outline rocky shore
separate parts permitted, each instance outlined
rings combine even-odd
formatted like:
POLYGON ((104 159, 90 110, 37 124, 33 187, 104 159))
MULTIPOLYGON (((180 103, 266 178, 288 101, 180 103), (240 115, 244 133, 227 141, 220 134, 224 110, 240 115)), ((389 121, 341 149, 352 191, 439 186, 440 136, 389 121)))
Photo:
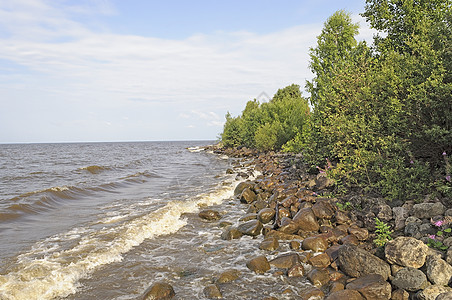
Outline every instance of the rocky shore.
MULTIPOLYGON (((311 175, 306 172, 300 156, 280 153, 258 153, 249 149, 221 149, 211 145, 206 150, 236 158, 236 167, 226 171, 231 174, 236 174, 237 179, 247 179, 251 174, 237 171, 245 165, 252 166, 262 175, 238 184, 234 192, 235 200, 248 205, 247 214, 241 217, 239 225, 226 224, 220 239, 226 240, 239 239, 246 234, 261 240, 259 248, 269 254, 257 256, 247 261, 246 265, 250 272, 261 274, 269 272, 276 276, 284 276, 288 278, 307 278, 312 285, 301 292, 281 290, 281 299, 326 299, 330 300, 383 299, 405 300, 409 299, 436 300, 452 299, 452 289, 449 285, 452 277, 452 250, 448 250, 452 243, 452 237, 447 236, 450 232, 449 225, 452 221, 452 211, 439 201, 416 203, 411 201, 386 203, 384 199, 372 198, 361 195, 349 195, 339 199, 332 197, 330 190, 333 184, 324 174, 311 175), (292 251, 275 256, 282 244, 287 244, 292 251)), ((222 287, 240 276, 239 270, 228 270, 220 274, 213 283, 205 287, 204 293, 207 299, 222 299, 222 287)), ((175 295, 173 288, 165 282, 154 283, 145 293, 142 299, 172 299, 175 295)), ((214 210, 206 209, 199 212, 199 217, 208 220, 221 220, 221 214, 214 210)), ((256 294, 256 299, 280 299, 275 297, 260 297, 256 294)))

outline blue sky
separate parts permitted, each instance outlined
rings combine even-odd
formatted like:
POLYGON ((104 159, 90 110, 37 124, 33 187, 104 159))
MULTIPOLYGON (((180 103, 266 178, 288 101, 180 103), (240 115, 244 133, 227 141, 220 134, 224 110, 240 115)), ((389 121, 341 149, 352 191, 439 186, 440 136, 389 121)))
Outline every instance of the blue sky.
POLYGON ((305 80, 313 78, 309 69, 308 48, 314 46, 326 19, 338 9, 346 9, 361 26, 360 39, 371 40, 372 32, 358 14, 363 11, 365 1, 290 1, 241 0, 219 1, 83 0, 0 0, 0 143, 39 142, 164 140, 214 140, 222 130, 225 115, 228 110, 234 115, 239 114, 247 101, 259 97, 262 92, 272 96, 278 89, 294 83, 304 86, 305 80))

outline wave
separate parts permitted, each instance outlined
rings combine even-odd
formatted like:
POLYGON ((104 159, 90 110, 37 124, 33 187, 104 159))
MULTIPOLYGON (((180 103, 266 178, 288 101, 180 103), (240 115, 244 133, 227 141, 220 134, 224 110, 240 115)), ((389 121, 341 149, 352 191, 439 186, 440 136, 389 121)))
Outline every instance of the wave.
POLYGON ((80 170, 87 171, 92 174, 97 174, 102 172, 103 171, 112 169, 110 167, 102 166, 93 165, 91 166, 84 167, 77 169, 80 170))
POLYGON ((87 277, 101 266, 122 260, 122 255, 128 252, 133 248, 141 244, 144 240, 174 233, 187 224, 187 220, 182 216, 187 213, 195 213, 201 207, 219 204, 225 199, 231 198, 237 183, 226 186, 222 186, 209 193, 203 194, 186 201, 175 200, 168 203, 163 207, 155 211, 138 216, 114 226, 89 231, 85 229, 80 229, 83 235, 72 235, 68 233, 57 236, 51 237, 34 245, 29 252, 19 256, 14 267, 0 275, 0 298, 20 300, 25 299, 51 299, 59 297, 66 297, 76 292, 79 285, 80 280, 87 277), (73 237, 76 242, 70 249, 56 245, 56 241, 69 239, 73 237))

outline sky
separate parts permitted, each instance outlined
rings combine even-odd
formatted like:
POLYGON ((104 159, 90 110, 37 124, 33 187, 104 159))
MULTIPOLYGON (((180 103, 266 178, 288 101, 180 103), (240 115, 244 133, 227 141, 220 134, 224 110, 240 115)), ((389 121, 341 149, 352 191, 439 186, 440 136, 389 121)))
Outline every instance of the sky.
POLYGON ((221 132, 228 111, 234 116, 240 114, 248 100, 266 101, 274 95, 278 89, 294 83, 302 87, 314 76, 309 69, 309 47, 314 47, 326 19, 338 10, 343 9, 351 13, 354 21, 360 23, 360 34, 358 40, 372 41, 372 31, 359 15, 364 10, 365 0, 282 0, 278 1, 258 0, 230 0, 226 1, 174 0, 0 0, 0 143, 196 140, 215 140, 221 132))

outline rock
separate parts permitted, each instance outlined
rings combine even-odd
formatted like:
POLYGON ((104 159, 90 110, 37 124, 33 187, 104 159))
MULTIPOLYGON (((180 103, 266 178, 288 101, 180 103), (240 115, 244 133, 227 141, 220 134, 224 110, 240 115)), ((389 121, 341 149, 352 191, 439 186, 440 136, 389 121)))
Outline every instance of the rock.
POLYGON ((386 262, 366 251, 351 244, 347 244, 342 246, 339 250, 338 260, 337 261, 340 268, 346 275, 353 277, 359 277, 371 274, 380 274, 386 281, 390 275, 390 266, 386 262))
POLYGON ((402 289, 398 289, 398 290, 393 291, 391 296, 391 300, 409 300, 409 293, 406 291, 402 289))
POLYGON ((265 256, 258 256, 253 259, 249 260, 246 264, 247 267, 251 270, 258 274, 262 274, 271 269, 269 262, 265 256))
POLYGON ((234 174, 234 173, 233 169, 229 168, 226 170, 226 174, 234 174))
POLYGON ((340 243, 343 244, 348 244, 359 245, 359 241, 355 235, 351 234, 350 235, 344 236, 344 237, 340 239, 340 243))
POLYGON ((313 285, 314 285, 319 288, 323 286, 329 282, 329 274, 327 270, 326 270, 314 268, 308 273, 307 277, 313 285))
POLYGON ((336 223, 341 224, 349 224, 351 221, 349 215, 348 217, 348 213, 340 210, 337 210, 334 215, 336 223))
POLYGON ((422 242, 414 238, 410 237, 399 237, 387 243, 385 249, 385 256, 387 261, 392 264, 396 264, 409 267, 418 268, 422 267, 424 265, 428 250, 428 246, 422 242))
POLYGON ((142 299, 145 300, 167 300, 173 298, 175 295, 173 288, 170 284, 162 282, 157 282, 150 287, 146 290, 142 299))
POLYGON ((300 259, 297 253, 286 253, 288 254, 283 254, 269 261, 270 265, 275 267, 278 268, 283 268, 288 269, 295 265, 300 263, 300 259))
POLYGON ((279 231, 289 234, 293 234, 299 231, 299 225, 291 219, 287 217, 283 217, 281 220, 281 227, 280 225, 279 231))
POLYGON ((225 272, 221 273, 216 281, 216 283, 221 284, 231 282, 239 278, 240 274, 240 272, 239 270, 231 269, 232 270, 223 271, 225 272))
POLYGON ((392 292, 391 286, 388 282, 384 280, 382 276, 377 274, 370 274, 359 278, 346 285, 346 289, 358 291, 365 299, 382 300, 389 300, 391 297, 391 290, 392 292))
POLYGON ((298 241, 290 241, 289 244, 290 249, 295 250, 299 250, 301 247, 301 243, 298 241))
POLYGON ((331 203, 327 200, 317 200, 317 202, 312 206, 312 210, 314 214, 317 218, 324 219, 330 219, 334 216, 335 209, 331 203))
POLYGON ((206 286, 203 291, 205 296, 209 299, 222 299, 223 297, 220 291, 218 286, 215 284, 211 284, 207 286, 206 286))
POLYGON ((274 219, 275 215, 275 210, 271 208, 265 208, 261 210, 260 210, 258 214, 258 220, 264 224, 268 223, 274 219))
POLYGON ((249 213, 247 214, 246 214, 239 218, 240 223, 241 222, 244 222, 257 219, 257 214, 253 213, 249 213))
POLYGON ((267 237, 269 238, 265 238, 261 243, 259 247, 259 249, 263 250, 272 251, 278 249, 279 245, 279 243, 277 239, 273 237, 267 237))
POLYGON ((254 185, 250 182, 240 182, 236 187, 234 191, 234 196, 237 196, 241 194, 245 188, 252 188, 253 186, 254 185))
POLYGON ((404 229, 405 225, 405 221, 408 216, 408 211, 406 211, 404 207, 395 207, 392 209, 393 213, 393 217, 395 221, 395 225, 394 230, 400 230, 404 229))
POLYGON ((444 292, 446 293, 441 293, 441 294, 437 296, 435 300, 448 300, 452 299, 452 292, 444 292))
POLYGON ((297 214, 293 217, 293 220, 297 225, 300 230, 307 231, 318 231, 320 227, 314 214, 311 208, 306 208, 299 210, 297 214))
POLYGON ((405 267, 397 272, 392 280, 392 284, 398 288, 414 292, 426 288, 428 285, 427 277, 423 272, 417 269, 410 267, 405 267))
POLYGON ((324 298, 324 293, 318 288, 314 287, 310 287, 306 289, 305 289, 299 293, 299 297, 302 299, 319 300, 324 298))
POLYGON ((411 215, 420 219, 432 218, 432 217, 440 215, 443 215, 446 210, 445 206, 441 203, 439 202, 435 202, 437 203, 423 203, 415 204, 412 209, 411 211, 411 215))
POLYGON ((206 220, 211 221, 217 220, 221 218, 221 216, 219 212, 211 209, 207 209, 200 211, 198 214, 199 217, 206 220))
POLYGON ((354 290, 339 290, 341 291, 336 291, 332 293, 327 297, 326 296, 325 300, 365 300, 359 292, 354 290))
POLYGON ((420 225, 414 222, 412 222, 406 224, 404 230, 404 234, 409 237, 418 238, 422 237, 419 229, 420 225))
POLYGON ((305 270, 302 264, 297 264, 293 266, 288 270, 287 275, 289 277, 301 277, 305 275, 305 270))
POLYGON ((444 293, 451 292, 452 290, 450 287, 446 287, 439 285, 432 285, 419 292, 416 295, 416 299, 421 300, 435 300, 437 296, 444 293))
POLYGON ((227 226, 223 232, 222 231, 221 238, 224 240, 228 240, 237 239, 243 236, 243 235, 237 228, 233 226, 229 226, 228 228, 227 226))
POLYGON ((452 266, 442 259, 432 256, 428 256, 426 263, 426 273, 428 278, 431 283, 439 285, 448 285, 452 277, 452 266))
POLYGON ((317 190, 322 190, 326 188, 330 187, 334 185, 334 181, 328 178, 327 177, 325 173, 321 173, 319 174, 318 174, 315 180, 315 186, 317 190))
MULTIPOLYGON (((329 292, 330 294, 334 292, 344 290, 345 288, 344 284, 340 282, 334 281, 336 282, 332 282, 330 283, 329 292)), ((330 279, 331 281, 331 277, 330 275, 330 279)))
POLYGON ((239 198, 242 203, 246 203, 249 204, 255 201, 256 201, 257 197, 255 193, 249 188, 245 188, 240 195, 240 197, 239 198))
POLYGON ((353 235, 359 240, 361 241, 365 241, 368 237, 369 234, 367 229, 358 227, 356 226, 351 226, 348 228, 348 232, 353 235))
POLYGON ((317 255, 309 259, 309 263, 314 267, 319 268, 327 268, 330 264, 330 259, 328 255, 329 254, 323 253, 318 255, 317 255))
POLYGON ((324 252, 328 247, 328 243, 324 237, 322 236, 311 236, 313 237, 308 237, 303 240, 302 243, 302 249, 305 250, 311 250, 315 252, 324 252))
POLYGON ((237 229, 243 234, 245 235, 256 236, 260 234, 263 228, 263 224, 258 220, 251 220, 246 222, 245 222, 238 225, 237 229))

